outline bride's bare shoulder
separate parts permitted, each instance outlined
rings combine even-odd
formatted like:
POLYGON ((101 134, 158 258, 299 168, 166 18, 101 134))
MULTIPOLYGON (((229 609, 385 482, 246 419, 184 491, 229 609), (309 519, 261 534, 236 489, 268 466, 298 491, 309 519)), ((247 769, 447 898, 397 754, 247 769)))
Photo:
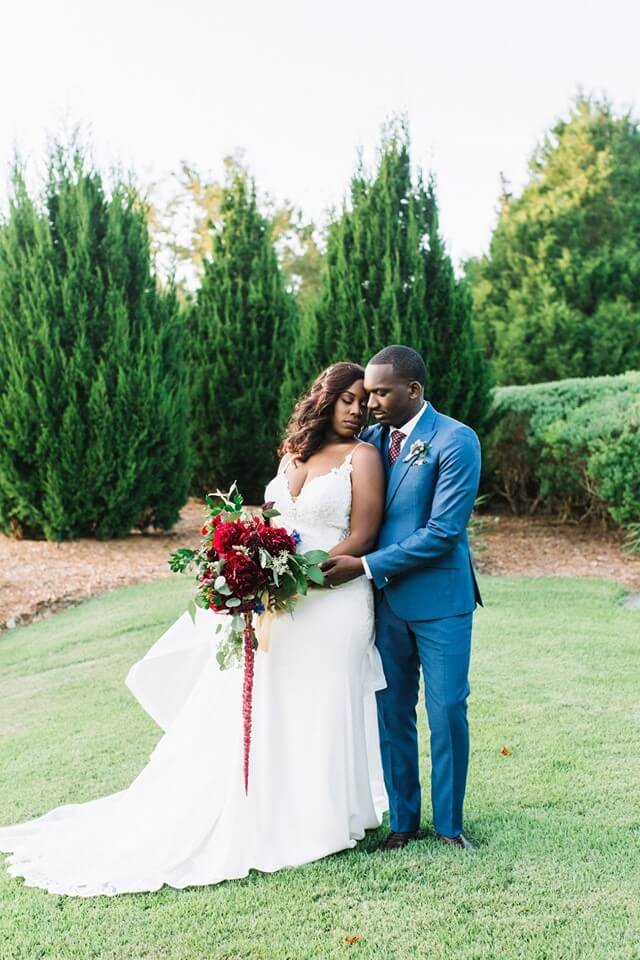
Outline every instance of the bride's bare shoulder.
POLYGON ((380 453, 378 447, 370 442, 358 439, 354 447, 354 452, 357 450, 368 451, 366 455, 371 456, 372 453, 379 457, 380 453))
POLYGON ((354 465, 357 463, 365 469, 374 467, 382 463, 382 459, 379 449, 374 445, 366 441, 359 440, 353 448, 352 455, 354 465))

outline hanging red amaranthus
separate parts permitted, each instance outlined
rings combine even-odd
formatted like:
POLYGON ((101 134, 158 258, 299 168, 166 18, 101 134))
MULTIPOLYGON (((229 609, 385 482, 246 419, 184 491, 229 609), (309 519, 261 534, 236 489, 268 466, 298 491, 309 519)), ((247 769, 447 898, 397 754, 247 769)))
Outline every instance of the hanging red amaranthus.
POLYGON ((271 525, 271 520, 280 514, 268 503, 258 511, 250 511, 243 507, 243 500, 234 483, 229 493, 207 494, 208 515, 202 529, 202 539, 198 550, 180 548, 171 555, 169 562, 172 570, 180 572, 197 567, 197 589, 195 601, 198 606, 225 615, 229 628, 225 632, 220 621, 216 629, 222 633, 216 656, 221 669, 242 662, 244 669, 242 702, 244 757, 243 765, 245 794, 248 790, 251 741, 255 650, 257 644, 253 618, 293 610, 298 596, 307 592, 308 583, 324 584, 324 576, 319 565, 329 555, 323 551, 296 552, 301 539, 295 530, 289 531, 271 525))
POLYGON ((250 759, 253 695, 255 644, 255 635, 252 624, 251 614, 245 614, 245 625, 243 637, 244 657, 243 700, 242 706, 243 718, 243 730, 244 760, 243 765, 245 794, 248 794, 249 766, 250 759))

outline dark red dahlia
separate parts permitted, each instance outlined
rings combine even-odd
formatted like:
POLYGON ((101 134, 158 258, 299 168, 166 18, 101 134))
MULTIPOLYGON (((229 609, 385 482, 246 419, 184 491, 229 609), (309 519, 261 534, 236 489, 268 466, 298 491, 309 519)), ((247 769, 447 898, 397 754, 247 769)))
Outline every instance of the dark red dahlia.
POLYGON ((228 585, 236 597, 243 597, 255 593, 266 583, 266 574, 250 557, 243 553, 232 553, 225 561, 223 573, 228 585))
POLYGON ((221 523, 217 525, 213 541, 213 546, 219 555, 223 556, 230 553, 233 547, 241 544, 244 531, 243 525, 237 521, 221 523))
POLYGON ((295 543, 292 537, 282 528, 277 528, 265 527, 262 536, 263 543, 266 550, 273 555, 276 555, 286 551, 290 553, 295 553, 295 543))

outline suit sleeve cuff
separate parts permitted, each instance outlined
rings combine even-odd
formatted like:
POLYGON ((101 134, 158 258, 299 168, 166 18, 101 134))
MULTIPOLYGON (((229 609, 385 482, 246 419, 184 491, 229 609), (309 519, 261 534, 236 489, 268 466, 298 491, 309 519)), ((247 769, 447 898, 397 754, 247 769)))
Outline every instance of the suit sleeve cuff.
POLYGON ((366 558, 362 557, 364 567, 366 562, 365 570, 372 580, 375 585, 378 589, 383 589, 390 583, 390 578, 383 573, 380 568, 382 566, 381 559, 391 548, 388 547, 380 549, 369 554, 366 558))

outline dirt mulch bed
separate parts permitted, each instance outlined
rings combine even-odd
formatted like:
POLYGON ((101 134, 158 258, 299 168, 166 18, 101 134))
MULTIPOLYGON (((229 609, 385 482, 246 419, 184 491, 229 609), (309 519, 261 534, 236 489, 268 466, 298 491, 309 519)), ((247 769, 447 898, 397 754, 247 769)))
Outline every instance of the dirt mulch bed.
POLYGON ((197 544, 204 515, 203 504, 191 499, 182 511, 179 523, 169 532, 135 533, 126 538, 104 541, 84 539, 57 544, 45 541, 14 540, 0 535, 0 630, 42 618, 65 607, 75 604, 91 595, 129 584, 159 579, 171 575, 167 562, 170 553, 179 546, 191 546, 197 544))
MULTIPOLYGON (((158 579, 170 575, 167 560, 171 551, 180 545, 195 545, 203 517, 203 505, 192 499, 183 510, 179 524, 169 533, 134 534, 127 538, 103 542, 86 539, 58 544, 41 541, 23 541, 0 537, 0 630, 43 618, 60 609, 77 603, 91 595, 128 584, 158 579)), ((632 593, 640 593, 640 558, 631 558, 624 553, 621 538, 613 533, 585 527, 551 523, 546 519, 484 515, 477 560, 482 573, 524 576, 596 577, 618 581, 632 593)))
POLYGON ((481 572, 495 575, 585 577, 605 579, 619 582, 631 592, 640 591, 640 555, 631 556, 625 552, 622 535, 613 531, 606 531, 599 527, 554 522, 542 517, 518 517, 508 514, 482 516, 477 564, 481 572))

